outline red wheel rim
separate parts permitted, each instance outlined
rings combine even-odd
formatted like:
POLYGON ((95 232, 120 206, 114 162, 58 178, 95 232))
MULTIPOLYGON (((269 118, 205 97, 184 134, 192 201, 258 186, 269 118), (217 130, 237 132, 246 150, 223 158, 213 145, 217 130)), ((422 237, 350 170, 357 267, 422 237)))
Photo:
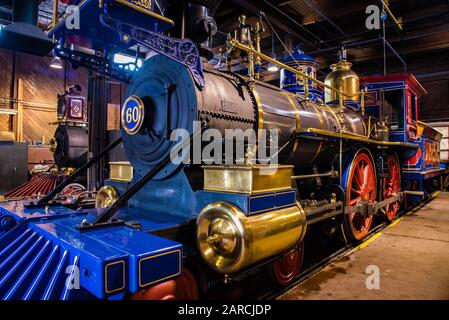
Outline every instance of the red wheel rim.
POLYGON ((300 272, 303 260, 304 254, 304 245, 302 240, 299 246, 271 264, 271 273, 273 278, 275 282, 283 286, 290 284, 296 277, 300 272))
POLYGON ((145 290, 140 291, 134 294, 131 298, 133 300, 198 300, 198 287, 195 278, 191 272, 184 267, 182 273, 178 278, 172 280, 166 281, 160 284, 151 287, 145 290))
MULTIPOLYGON (((400 168, 400 164, 395 155, 390 155, 387 159, 387 165, 388 175, 385 179, 384 198, 385 199, 395 196, 399 194, 401 185, 400 168)), ((388 204, 385 211, 386 212, 386 216, 389 221, 393 221, 397 214, 399 207, 399 201, 395 201, 395 202, 388 204)))
MULTIPOLYGON (((370 156, 366 153, 362 152, 357 155, 352 164, 348 178, 347 189, 347 204, 350 206, 354 206, 361 202, 373 202, 376 198, 376 181, 374 168, 370 156)), ((356 240, 361 240, 367 235, 370 229, 373 218, 371 214, 349 213, 346 216, 351 233, 356 240)))

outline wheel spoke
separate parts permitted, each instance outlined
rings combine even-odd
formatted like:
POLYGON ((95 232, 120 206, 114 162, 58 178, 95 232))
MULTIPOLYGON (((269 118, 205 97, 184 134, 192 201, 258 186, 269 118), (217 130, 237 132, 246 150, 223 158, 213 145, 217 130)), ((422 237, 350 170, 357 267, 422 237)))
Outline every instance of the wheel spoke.
MULTIPOLYGON (((353 206, 362 201, 373 201, 376 197, 376 184, 373 164, 368 154, 361 151, 354 160, 348 179, 349 179, 347 187, 347 202, 349 206, 353 206)), ((358 213, 352 213, 347 215, 347 218, 353 238, 360 240, 366 235, 370 228, 372 219, 371 216, 358 213)))

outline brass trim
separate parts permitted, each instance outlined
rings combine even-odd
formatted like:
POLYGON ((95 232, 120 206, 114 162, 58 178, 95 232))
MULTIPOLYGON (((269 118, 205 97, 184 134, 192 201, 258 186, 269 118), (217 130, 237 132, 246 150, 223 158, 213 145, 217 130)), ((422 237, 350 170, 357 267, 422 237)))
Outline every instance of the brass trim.
MULTIPOLYGON (((176 24, 173 20, 166 17, 160 15, 149 10, 143 8, 131 3, 127 2, 123 0, 114 0, 117 2, 121 4, 129 7, 147 15, 172 25, 173 26, 176 24)), ((67 15, 57 23, 53 26, 46 32, 50 33, 54 31, 56 29, 63 23, 67 20, 68 16, 69 15, 67 15)), ((84 0, 80 4, 76 5, 80 8, 89 0, 84 0)))
POLYGON ((133 177, 133 168, 130 163, 131 162, 125 161, 118 161, 114 162, 109 162, 109 168, 110 170, 109 179, 117 181, 121 181, 128 182, 132 181, 133 177))
POLYGON ((151 256, 146 257, 139 260, 138 266, 139 282, 139 287, 143 287, 157 283, 167 279, 170 278, 174 277, 180 274, 181 274, 182 265, 181 267, 182 259, 181 250, 179 249, 175 249, 177 250, 174 250, 159 254, 151 256), (178 272, 174 274, 143 284, 142 285, 141 273, 141 269, 142 269, 141 265, 142 261, 144 261, 148 260, 162 256, 164 256, 173 253, 178 253, 179 257, 179 263, 178 272))
POLYGON ((54 155, 56 153, 58 146, 57 140, 53 137, 54 138, 51 138, 49 142, 50 146, 49 151, 50 149, 50 152, 54 155))
MULTIPOLYGON (((61 24, 65 22, 69 16, 70 15, 66 15, 65 17, 55 24, 53 25, 52 23, 52 27, 46 32, 50 33, 54 30, 58 28, 61 24)), ((80 8, 89 0, 85 0, 78 4, 77 3, 77 7, 80 8)))
POLYGON ((330 86, 321 81, 320 81, 289 66, 279 61, 260 52, 258 52, 253 48, 247 46, 241 43, 235 39, 231 39, 228 44, 232 47, 234 47, 252 54, 257 57, 259 57, 263 60, 274 64, 283 69, 285 69, 302 78, 310 80, 324 87, 341 94, 342 96, 346 96, 351 97, 340 90, 330 86))
POLYGON ((258 129, 257 127, 258 135, 258 142, 261 137, 261 131, 259 130, 263 129, 264 124, 263 113, 264 115, 262 103, 259 95, 256 89, 255 90, 255 86, 252 86, 254 87, 250 89, 252 92, 256 101, 258 112, 258 129))
POLYGON ((119 291, 125 288, 126 284, 126 280, 125 273, 126 272, 125 268, 126 268, 125 262, 124 260, 121 260, 106 264, 104 268, 105 272, 104 271, 105 276, 105 280, 104 287, 106 293, 111 293, 119 291), (122 272, 123 280, 123 285, 122 287, 111 290, 108 290, 108 280, 107 282, 108 267, 112 265, 119 264, 119 263, 123 264, 123 274, 122 272))
POLYGON ((170 19, 155 13, 149 10, 138 6, 132 3, 128 2, 124 0, 114 0, 117 2, 121 4, 129 7, 145 14, 153 17, 157 19, 165 22, 172 25, 173 26, 175 25, 174 21, 170 19))
POLYGON ((250 205, 248 211, 248 216, 250 216, 261 213, 273 211, 281 209, 283 209, 294 206, 297 204, 294 202, 289 204, 280 206, 275 206, 261 210, 255 211, 250 211, 250 205))
POLYGON ((108 185, 109 186, 102 186, 97 193, 95 200, 95 208, 105 208, 110 206, 114 204, 119 198, 120 197, 118 192, 116 188, 108 185))
POLYGON ((289 165, 278 165, 274 166, 266 165, 227 165, 213 166, 203 166, 204 174, 204 190, 211 191, 215 191, 242 194, 256 194, 272 192, 289 189, 292 187, 291 176, 293 166, 289 165), (268 170, 269 172, 263 171, 268 170))
POLYGON ((128 135, 132 135, 136 134, 140 130, 144 120, 145 115, 144 104, 140 97, 133 95, 132 95, 127 98, 123 104, 123 106, 121 109, 121 123, 122 127, 128 135), (124 125, 125 121, 125 107, 128 103, 128 102, 132 100, 136 101, 137 104, 140 112, 140 116, 137 122, 135 127, 133 129, 129 129, 124 125))
POLYGON ((392 12, 389 7, 388 1, 386 0, 382 0, 383 5, 384 9, 396 25, 402 32, 403 27, 402 26, 402 18, 396 18, 392 12))
MULTIPOLYGON (((300 120, 299 113, 294 102, 287 91, 284 91, 281 93, 285 94, 295 113, 296 123, 296 130, 300 131, 300 120)), ((296 138, 294 142, 293 152, 292 150, 293 155, 294 155, 297 149, 299 142, 296 138)))
POLYGON ((317 134, 321 135, 334 137, 342 139, 347 139, 364 142, 387 146, 400 146, 410 148, 418 148, 418 145, 410 143, 402 142, 379 141, 361 136, 352 134, 348 134, 335 132, 314 128, 310 128, 306 130, 303 132, 308 132, 317 134))

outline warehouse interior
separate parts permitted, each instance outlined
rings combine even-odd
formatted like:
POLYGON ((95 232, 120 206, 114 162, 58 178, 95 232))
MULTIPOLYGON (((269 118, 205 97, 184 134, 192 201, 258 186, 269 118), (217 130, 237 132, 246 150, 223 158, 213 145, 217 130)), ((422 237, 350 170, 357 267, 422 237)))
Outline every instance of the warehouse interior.
POLYGON ((167 300, 254 299, 269 300, 345 300, 426 299, 449 300, 449 215, 446 208, 449 203, 449 2, 445 0, 181 0, 71 0, 0 0, 0 265, 0 296, 2 300, 69 300, 74 299, 167 300), (231 130, 256 130, 254 147, 249 137, 243 137, 244 153, 214 151, 211 158, 195 163, 195 154, 204 154, 205 138, 182 165, 170 158, 186 140, 213 129, 211 136, 223 134, 223 146, 229 141, 224 132, 231 130), (275 173, 263 174, 265 164, 256 153, 268 145, 265 151, 277 146, 275 173), (82 270, 78 291, 68 287, 65 279, 82 270), (170 135, 178 129, 187 129, 177 145, 170 135), (279 131, 261 137, 260 130, 279 131))

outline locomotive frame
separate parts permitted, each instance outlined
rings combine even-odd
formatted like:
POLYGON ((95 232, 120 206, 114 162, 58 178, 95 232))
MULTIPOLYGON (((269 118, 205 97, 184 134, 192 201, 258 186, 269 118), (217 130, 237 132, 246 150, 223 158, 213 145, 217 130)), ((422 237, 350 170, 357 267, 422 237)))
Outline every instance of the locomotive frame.
MULTIPOLYGON (((438 151, 426 144, 435 144, 441 137, 430 127, 417 121, 408 122, 410 107, 408 98, 398 107, 404 109, 405 131, 393 134, 383 116, 387 88, 402 88, 404 94, 423 92, 412 75, 405 75, 363 79, 361 89, 357 84, 346 91, 319 81, 312 75, 298 71, 293 63, 285 64, 260 52, 258 43, 260 26, 249 27, 242 18, 236 37, 228 40, 228 57, 247 57, 248 76, 243 76, 227 71, 211 70, 202 64, 197 46, 189 40, 173 39, 159 33, 169 27, 166 17, 159 18, 148 7, 137 10, 136 25, 118 23, 113 11, 93 6, 94 1, 84 1, 82 9, 94 12, 90 23, 115 32, 121 40, 119 47, 138 43, 159 52, 159 56, 149 60, 130 85, 128 96, 142 97, 143 109, 152 107, 158 118, 166 120, 164 128, 151 132, 152 142, 165 135, 182 111, 186 114, 180 126, 191 126, 186 121, 198 118, 207 128, 254 127, 258 130, 273 123, 281 126, 284 145, 293 144, 292 162, 283 159, 276 173, 269 177, 261 175, 262 165, 242 165, 182 167, 169 164, 172 145, 150 157, 146 151, 154 146, 148 141, 151 129, 150 118, 140 118, 141 127, 131 136, 123 129, 122 136, 90 160, 43 198, 31 201, 10 201, 0 205, 0 257, 4 258, 0 268, 0 293, 3 299, 38 299, 109 298, 154 299, 172 297, 187 299, 197 298, 200 284, 205 291, 212 282, 227 283, 258 268, 269 266, 274 279, 280 285, 290 285, 299 274, 304 250, 303 240, 307 229, 312 224, 331 221, 340 227, 346 241, 360 241, 368 234, 374 215, 379 214, 390 222, 397 218, 399 203, 410 205, 430 195, 440 174, 435 157, 438 151), (132 181, 110 179, 98 194, 98 208, 73 210, 52 199, 56 194, 123 140, 134 169, 132 181), (261 60, 276 64, 302 81, 303 94, 295 94, 257 81, 261 60), (338 95, 337 101, 323 101, 317 96, 310 100, 309 83, 313 84, 313 94, 318 85, 338 95), (79 270, 81 290, 71 290, 65 286, 65 269, 72 278, 79 270), (145 14, 161 24, 163 30, 157 30, 157 22, 151 32, 139 25, 145 14), (172 45, 169 53, 151 43, 155 39, 169 40, 172 45), (188 108, 183 109, 176 102, 178 92, 182 92, 188 108), (165 84, 176 84, 162 88, 151 75, 158 72, 165 84), (418 151, 422 152, 415 162, 406 164, 418 151), (416 125, 416 136, 410 135, 408 130, 416 125), (432 161, 425 162, 430 147, 432 161), (233 103, 240 108, 236 113, 230 107, 233 103), (299 123, 309 114, 309 122, 299 123), (277 121, 284 113, 290 116, 277 121), (226 102, 224 111, 219 100, 226 102)), ((103 73, 129 79, 129 75, 117 70, 107 70, 103 60, 90 57, 76 61, 103 73)), ((67 54, 67 48, 62 45, 57 53, 70 61, 77 53, 67 54)), ((51 33, 63 39, 67 36, 60 23, 51 33)), ((109 1, 111 7, 124 5, 131 11, 130 1, 109 1)))

